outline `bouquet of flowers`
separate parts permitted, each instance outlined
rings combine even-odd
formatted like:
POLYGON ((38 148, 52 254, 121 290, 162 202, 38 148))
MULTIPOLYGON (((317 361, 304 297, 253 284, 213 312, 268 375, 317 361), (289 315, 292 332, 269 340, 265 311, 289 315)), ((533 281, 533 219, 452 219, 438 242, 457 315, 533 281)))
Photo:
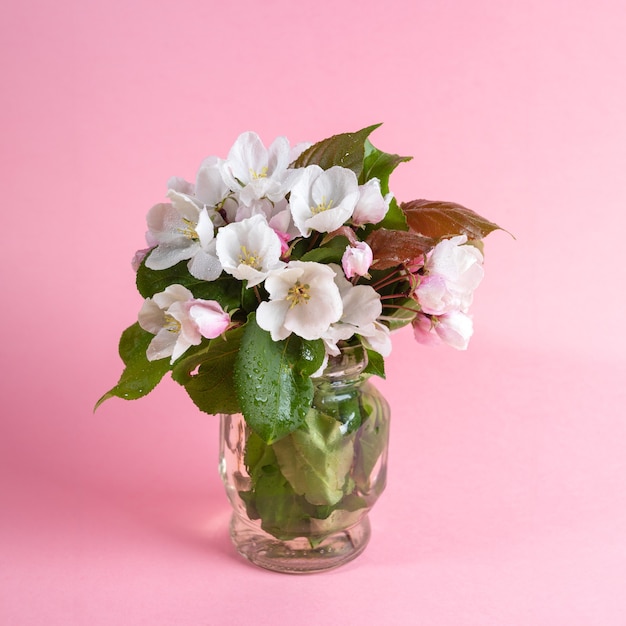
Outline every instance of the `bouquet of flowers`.
POLYGON ((421 200, 398 203, 389 189, 389 177, 397 165, 411 159, 377 149, 368 139, 376 125, 355 132, 336 135, 317 143, 292 145, 280 136, 267 149, 255 132, 247 132, 238 137, 225 160, 211 155, 201 163, 194 184, 177 177, 168 181, 167 202, 154 205, 147 214, 147 248, 138 252, 133 260, 138 291, 145 300, 135 323, 122 334, 119 349, 125 368, 119 381, 97 404, 113 396, 132 400, 148 394, 169 370, 201 410, 209 414, 242 413, 248 426, 267 444, 277 441, 303 425, 313 398, 313 381, 344 345, 362 344, 368 356, 367 373, 384 376, 384 359, 391 351, 390 331, 412 323, 416 340, 428 344, 442 343, 464 350, 473 331, 468 309, 483 274, 482 238, 499 227, 458 203, 421 200))

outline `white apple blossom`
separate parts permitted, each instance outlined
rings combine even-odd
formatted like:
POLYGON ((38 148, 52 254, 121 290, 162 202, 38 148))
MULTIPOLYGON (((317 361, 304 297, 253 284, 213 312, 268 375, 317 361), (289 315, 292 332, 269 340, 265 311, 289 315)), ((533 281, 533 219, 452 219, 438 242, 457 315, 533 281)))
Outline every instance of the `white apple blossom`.
POLYGON ((282 245, 281 239, 268 224, 264 215, 258 214, 238 222, 234 222, 219 229, 216 239, 216 252, 224 270, 239 280, 246 280, 249 288, 263 282, 270 271, 283 267, 285 263, 280 260, 282 245))
POLYGON ((176 198, 178 203, 187 202, 191 203, 199 210, 206 209, 215 226, 222 226, 224 222, 218 210, 229 203, 231 191, 223 180, 220 167, 221 160, 213 155, 204 159, 196 175, 196 181, 195 185, 179 177, 171 177, 168 182, 168 196, 171 200, 176 198))
POLYGON ((195 185, 181 177, 175 176, 171 176, 167 183, 168 190, 172 190, 178 193, 191 197, 195 195, 195 185))
POLYGON ((316 165, 311 165, 300 170, 302 175, 292 188, 289 202, 291 207, 294 223, 304 237, 308 237, 312 230, 320 232, 330 232, 338 228, 351 218, 359 196, 358 182, 355 174, 352 170, 338 166, 334 166, 326 170, 316 165))
POLYGON ((366 242, 359 241, 354 245, 348 245, 342 257, 342 268, 347 278, 351 278, 356 275, 361 276, 368 276, 368 272, 373 260, 373 253, 370 247, 366 242))
MULTIPOLYGON (((231 203, 227 203, 224 208, 227 220, 229 223, 242 221, 255 215, 264 215, 270 227, 278 234, 282 241, 286 242, 292 240, 294 237, 299 236, 299 232, 293 223, 290 209, 287 200, 283 200, 276 202, 271 202, 265 199, 255 200, 249 205, 231 203)), ((284 252, 288 246, 284 246, 284 252)))
POLYGON ((430 317, 422 314, 418 314, 412 323, 413 325, 415 339, 420 343, 427 345, 438 345, 443 343, 459 350, 466 350, 473 332, 473 323, 471 317, 462 311, 453 311, 443 315, 430 317))
POLYGON ((365 346, 380 354, 381 356, 386 357, 391 353, 392 347, 390 332, 389 328, 379 321, 375 321, 370 325, 368 325, 360 329, 358 333, 362 339, 365 346))
POLYGON ((472 301, 474 291, 483 278, 483 254, 474 246, 466 244, 467 238, 464 234, 441 241, 427 254, 424 266, 425 273, 416 290, 415 296, 423 312, 434 315, 441 315, 455 311, 461 311, 466 312, 472 301))
POLYGON ((444 343, 459 350, 466 350, 473 332, 473 323, 471 317, 467 314, 461 311, 454 311, 438 317, 438 322, 435 327, 435 331, 444 343))
POLYGON ((155 270, 162 270, 173 266, 183 260, 188 260, 188 271, 196 278, 209 281, 215 280, 221 274, 222 268, 215 252, 214 225, 206 208, 199 209, 190 198, 177 192, 170 192, 171 204, 162 203, 154 206, 147 214, 148 232, 146 236, 149 243, 153 242, 155 246, 145 261, 146 267, 155 270))
POLYGON ((384 356, 388 356, 391 351, 391 342, 389 330, 386 326, 377 321, 382 312, 382 305, 379 294, 370 285, 353 285, 343 275, 339 266, 329 263, 329 267, 335 271, 335 281, 341 297, 343 310, 341 317, 337 322, 332 324, 323 337, 327 353, 335 356, 340 353, 337 343, 343 340, 347 340, 357 333, 362 339, 364 344, 384 356))
POLYGON ((264 212, 268 221, 268 225, 274 230, 281 240, 282 246, 283 255, 289 247, 287 243, 299 235, 299 231, 294 225, 290 208, 286 200, 271 205, 272 207, 264 212))
POLYGON ((339 320, 343 312, 342 299, 334 280, 335 272, 328 265, 312 262, 292 261, 284 268, 270 272, 265 281, 264 285, 269 294, 270 300, 261 303, 257 310, 257 323, 263 329, 270 332, 273 341, 280 341, 293 333, 307 340, 314 340, 323 337, 331 325, 339 320))
POLYGON ((230 324, 230 318, 217 302, 198 299, 194 299, 192 293, 182 285, 174 284, 150 298, 146 299, 138 315, 138 321, 141 328, 155 335, 147 350, 147 357, 150 361, 171 357, 171 364, 180 357, 190 346, 199 344, 203 336, 207 338, 217 337, 227 329, 230 324))
POLYGON ((393 194, 389 193, 383 197, 381 190, 379 178, 374 178, 359 186, 359 197, 352 218, 352 223, 357 226, 370 223, 375 224, 380 222, 384 218, 388 211, 393 194))
POLYGON ((231 191, 228 186, 224 181, 222 175, 222 161, 213 155, 203 160, 196 176, 195 197, 202 205, 209 207, 216 207, 220 206, 231 191))
POLYGON ((300 175, 298 170, 288 169, 291 159, 291 150, 288 140, 284 137, 278 137, 267 149, 257 134, 253 132, 245 132, 239 136, 233 145, 226 160, 219 163, 223 180, 232 190, 237 191, 240 202, 247 206, 256 200, 266 198, 274 202, 283 199, 290 189, 292 182, 300 175))

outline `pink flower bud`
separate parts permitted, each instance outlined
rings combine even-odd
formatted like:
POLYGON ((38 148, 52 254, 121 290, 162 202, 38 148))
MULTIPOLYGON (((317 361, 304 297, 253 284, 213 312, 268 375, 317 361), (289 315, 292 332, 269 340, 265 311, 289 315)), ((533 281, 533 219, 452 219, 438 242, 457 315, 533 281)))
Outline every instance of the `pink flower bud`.
POLYGON ((231 323, 229 315, 222 308, 217 301, 209 300, 203 300, 197 299, 188 301, 189 312, 189 316, 196 324, 200 333, 203 337, 211 339, 217 337, 227 330, 231 323))
POLYGON ((351 278, 356 275, 361 276, 366 276, 373 260, 373 254, 371 249, 367 243, 363 242, 357 242, 355 246, 347 246, 342 258, 342 267, 347 278, 351 278))

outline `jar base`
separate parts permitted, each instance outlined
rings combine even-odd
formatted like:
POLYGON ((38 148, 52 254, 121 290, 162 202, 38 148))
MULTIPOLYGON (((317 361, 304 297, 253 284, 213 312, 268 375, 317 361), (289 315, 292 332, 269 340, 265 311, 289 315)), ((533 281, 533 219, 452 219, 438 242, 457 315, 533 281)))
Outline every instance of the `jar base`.
POLYGON ((280 540, 263 531, 256 525, 234 513, 230 525, 230 536, 235 547, 240 554, 254 564, 263 568, 281 573, 302 574, 320 572, 336 568, 351 561, 361 554, 369 542, 371 531, 368 516, 363 516, 358 523, 348 528, 328 535, 313 547, 308 539, 302 537, 290 540, 280 540))

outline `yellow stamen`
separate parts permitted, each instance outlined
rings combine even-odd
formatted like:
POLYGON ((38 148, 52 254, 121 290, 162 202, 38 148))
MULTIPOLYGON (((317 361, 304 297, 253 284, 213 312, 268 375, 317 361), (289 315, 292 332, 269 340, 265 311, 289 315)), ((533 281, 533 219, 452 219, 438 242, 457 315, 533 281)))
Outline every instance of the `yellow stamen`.
POLYGON ((181 328, 180 322, 174 318, 171 314, 165 313, 165 322, 164 327, 167 331, 171 332, 176 333, 180 332, 181 328))
POLYGON ((189 239, 196 241, 198 241, 199 237, 195 228, 192 221, 186 218, 183 218, 184 228, 179 228, 178 232, 189 239))
POLYGON ((288 291, 288 293, 285 299, 290 302, 290 308, 293 308, 297 305, 304 303, 306 304, 310 298, 310 292, 309 294, 310 286, 307 284, 301 284, 298 280, 288 291))
POLYGON ((261 270, 261 259, 257 252, 248 251, 246 247, 242 245, 240 255, 238 260, 239 264, 244 264, 249 266, 257 270, 261 270))
POLYGON ((332 208, 333 200, 326 201, 325 196, 323 196, 321 202, 317 204, 317 206, 310 208, 313 215, 326 211, 332 208))
POLYGON ((268 169, 267 165, 260 170, 260 172, 257 172, 251 168, 249 169, 252 178, 254 179, 265 178, 267 177, 268 169))

